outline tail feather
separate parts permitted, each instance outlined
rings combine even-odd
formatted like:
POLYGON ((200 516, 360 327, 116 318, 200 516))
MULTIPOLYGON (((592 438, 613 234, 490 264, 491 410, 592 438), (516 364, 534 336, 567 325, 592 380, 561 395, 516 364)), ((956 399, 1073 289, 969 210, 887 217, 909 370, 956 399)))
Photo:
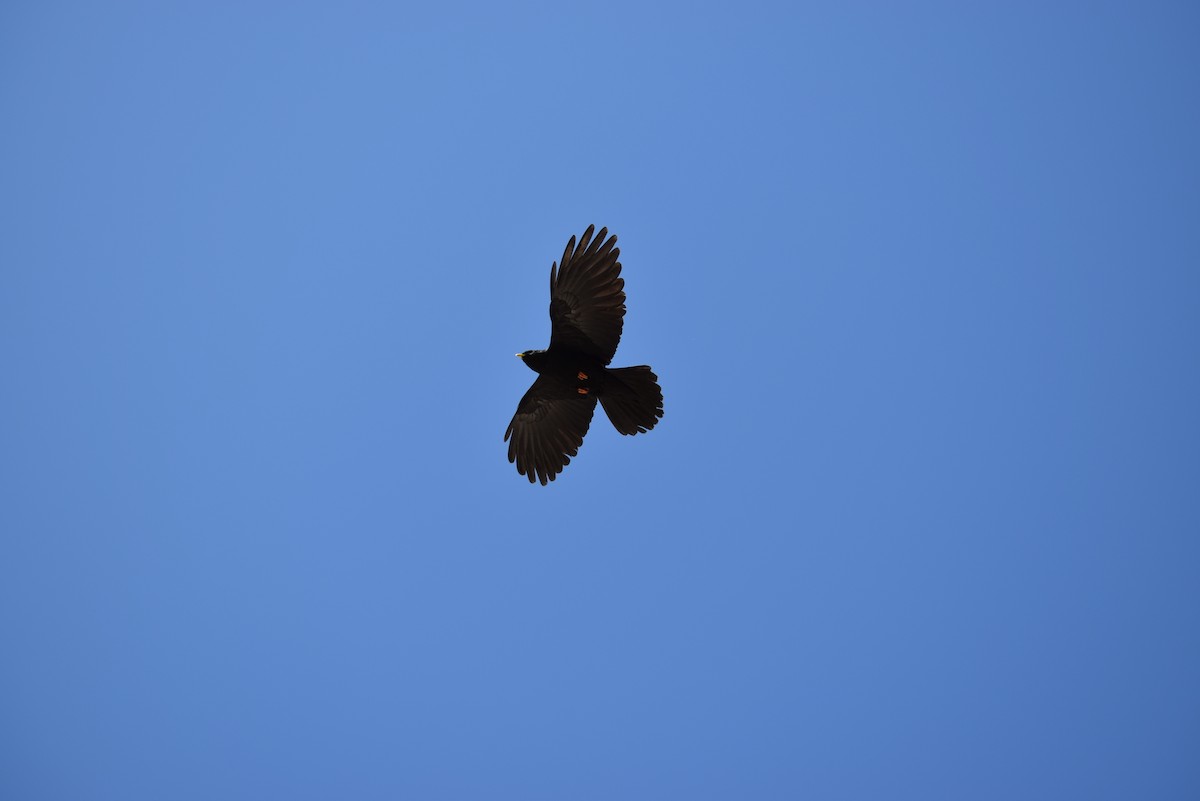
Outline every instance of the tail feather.
POLYGON ((606 370, 603 392, 598 395, 600 402, 613 425, 623 436, 644 433, 652 429, 663 415, 663 396, 655 375, 648 365, 606 370))

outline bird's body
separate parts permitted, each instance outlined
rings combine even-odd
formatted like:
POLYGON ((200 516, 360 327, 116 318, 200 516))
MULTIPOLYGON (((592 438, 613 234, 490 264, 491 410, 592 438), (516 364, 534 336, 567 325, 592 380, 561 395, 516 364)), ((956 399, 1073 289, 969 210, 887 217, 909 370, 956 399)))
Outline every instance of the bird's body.
POLYGON ((602 386, 604 366, 600 361, 589 355, 570 350, 543 350, 527 351, 520 355, 526 365, 542 376, 546 376, 575 389, 597 390, 602 386))
POLYGON ((605 240, 606 228, 593 240, 594 226, 589 226, 576 248, 572 237, 559 264, 552 265, 550 314, 552 325, 551 347, 517 354, 539 376, 521 401, 504 437, 509 443, 508 460, 516 463, 519 473, 544 485, 553 479, 578 452, 598 400, 616 429, 624 435, 650 431, 662 416, 662 394, 655 375, 648 366, 608 368, 622 333, 625 297, 614 236, 605 240))

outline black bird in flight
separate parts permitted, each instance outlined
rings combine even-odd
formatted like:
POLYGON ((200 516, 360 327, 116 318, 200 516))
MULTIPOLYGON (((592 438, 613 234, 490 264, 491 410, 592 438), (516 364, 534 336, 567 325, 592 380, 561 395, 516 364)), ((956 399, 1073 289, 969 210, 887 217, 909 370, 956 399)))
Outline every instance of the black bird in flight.
POLYGON ((622 334, 625 299, 616 235, 606 239, 606 227, 593 239, 594 226, 589 226, 577 243, 572 235, 560 262, 552 265, 550 280, 551 339, 549 349, 525 351, 516 355, 539 376, 522 398, 503 438, 509 442, 508 458, 529 481, 547 485, 576 455, 590 424, 598 399, 617 431, 626 436, 649 431, 663 415, 663 397, 656 376, 648 365, 608 369, 622 334))

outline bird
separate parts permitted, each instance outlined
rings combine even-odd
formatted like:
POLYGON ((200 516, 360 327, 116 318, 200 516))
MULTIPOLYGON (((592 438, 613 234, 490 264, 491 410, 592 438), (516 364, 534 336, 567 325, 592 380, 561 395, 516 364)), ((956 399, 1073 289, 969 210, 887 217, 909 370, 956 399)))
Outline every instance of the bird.
POLYGON ((650 431, 663 416, 663 397, 657 376, 648 365, 609 369, 622 334, 626 299, 616 236, 609 236, 606 227, 593 237, 595 226, 590 224, 577 242, 572 235, 559 262, 553 262, 550 273, 550 303, 551 335, 549 348, 515 354, 539 375, 521 399, 505 434, 510 464, 515 462, 518 473, 545 486, 557 476, 577 453, 589 428, 598 401, 616 430, 626 436, 650 431))

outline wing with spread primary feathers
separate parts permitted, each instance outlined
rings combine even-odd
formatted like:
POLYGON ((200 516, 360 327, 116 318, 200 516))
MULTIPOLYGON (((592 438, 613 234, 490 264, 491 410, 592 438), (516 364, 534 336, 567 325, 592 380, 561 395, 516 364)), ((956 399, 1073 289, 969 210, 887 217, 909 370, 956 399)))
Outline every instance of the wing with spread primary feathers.
POLYGON ((596 404, 595 397, 565 397, 555 392, 556 382, 540 375, 521 400, 504 437, 509 442, 508 457, 510 462, 515 462, 519 473, 528 477, 531 484, 538 480, 543 486, 555 478, 577 453, 588 430, 596 404))
POLYGON ((625 296, 616 236, 606 237, 608 229, 602 228, 593 240, 594 226, 589 226, 581 238, 577 248, 575 237, 571 237, 560 262, 552 266, 550 315, 552 324, 551 349, 570 349, 592 356, 606 365, 612 360, 621 337, 625 310, 625 296))

